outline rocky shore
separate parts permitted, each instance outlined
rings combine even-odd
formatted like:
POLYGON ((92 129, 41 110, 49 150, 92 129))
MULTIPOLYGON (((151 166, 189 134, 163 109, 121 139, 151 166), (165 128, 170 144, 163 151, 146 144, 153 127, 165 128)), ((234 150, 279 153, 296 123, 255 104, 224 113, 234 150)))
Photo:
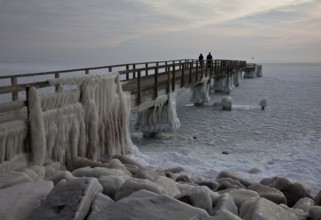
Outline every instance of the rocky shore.
POLYGON ((236 220, 240 219, 253 220, 277 219, 284 220, 321 220, 321 191, 313 198, 302 184, 294 183, 283 177, 275 177, 262 179, 259 183, 238 176, 231 172, 223 171, 211 181, 200 178, 191 178, 179 173, 183 170, 179 167, 167 170, 155 171, 142 166, 126 156, 116 155, 104 157, 99 163, 80 158, 68 162, 66 167, 62 167, 58 162, 45 166, 32 166, 19 170, 0 174, 0 219, 12 219, 16 220, 25 219, 39 220, 52 219, 76 219, 101 220, 108 219, 112 220, 143 219, 185 220, 189 219, 198 220, 236 220))

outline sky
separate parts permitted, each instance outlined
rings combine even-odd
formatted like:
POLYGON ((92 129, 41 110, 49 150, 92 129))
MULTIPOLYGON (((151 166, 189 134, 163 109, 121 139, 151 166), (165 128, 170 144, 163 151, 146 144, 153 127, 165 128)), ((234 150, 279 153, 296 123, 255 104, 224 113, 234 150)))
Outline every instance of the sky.
POLYGON ((0 63, 13 62, 59 62, 117 64, 148 61, 195 58, 201 53, 206 56, 209 51, 215 59, 233 59, 250 61, 261 62, 321 62, 321 0, 147 0, 0 0, 0 63))

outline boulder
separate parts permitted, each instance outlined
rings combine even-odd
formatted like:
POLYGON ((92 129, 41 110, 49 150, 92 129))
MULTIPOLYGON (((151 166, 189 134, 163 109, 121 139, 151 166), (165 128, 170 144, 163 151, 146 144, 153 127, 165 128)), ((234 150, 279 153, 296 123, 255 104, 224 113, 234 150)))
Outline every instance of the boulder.
POLYGON ((200 186, 206 186, 210 189, 214 191, 216 191, 219 185, 217 182, 211 181, 200 181, 196 183, 200 186))
POLYGON ((302 184, 298 183, 291 183, 290 181, 283 177, 275 177, 271 178, 267 178, 260 181, 261 184, 266 185, 270 187, 275 188, 279 190, 284 194, 287 199, 287 204, 290 208, 291 207, 300 199, 306 197, 311 197, 308 192, 307 190, 302 184))
POLYGON ((321 206, 321 189, 317 195, 314 200, 315 204, 315 205, 320 206, 321 206))
POLYGON ((91 206, 91 210, 89 215, 88 218, 92 218, 90 217, 95 215, 95 214, 105 210, 107 207, 114 204, 114 201, 112 199, 105 195, 101 193, 97 193, 94 200, 93 201, 91 206))
POLYGON ((144 179, 150 179, 148 180, 155 181, 160 175, 163 176, 164 176, 164 174, 160 172, 155 171, 150 169, 144 168, 140 168, 134 175, 133 177, 135 178, 144 179))
POLYGON ((311 220, 321 220, 321 207, 319 206, 316 206, 312 207, 309 211, 309 215, 311 220))
POLYGON ((227 192, 232 198, 233 198, 234 202, 238 208, 246 201, 250 200, 254 198, 258 198, 259 196, 257 192, 250 190, 236 189, 234 189, 227 192))
POLYGON ((115 195, 116 193, 125 182, 127 179, 123 178, 125 177, 119 176, 110 175, 108 176, 102 176, 98 178, 98 180, 102 186, 103 188, 103 193, 113 199, 115 198, 115 195))
POLYGON ((128 172, 124 172, 123 170, 117 169, 111 169, 103 167, 96 167, 92 168, 88 167, 82 167, 84 168, 80 168, 73 171, 72 174, 76 177, 94 177, 98 178, 98 177, 106 175, 110 175, 123 176, 124 178, 128 178, 129 175, 128 172))
POLYGON ((120 200, 114 204, 107 207, 104 211, 97 213, 89 218, 87 220, 102 220, 100 219, 109 220, 119 219, 138 220, 146 219, 161 220, 176 220, 180 219, 189 220, 202 220, 209 216, 208 215, 205 210, 193 207, 184 203, 174 199, 165 195, 161 195, 157 194, 144 190, 139 191, 134 193, 127 197, 120 200))
POLYGON ((211 216, 207 218, 203 219, 206 220, 243 220, 237 215, 236 215, 229 211, 225 209, 222 209, 217 212, 215 216, 211 216))
POLYGON ((49 164, 47 164, 44 166, 45 170, 45 177, 47 178, 53 175, 54 175, 54 173, 58 170, 62 170, 65 168, 58 162, 53 162, 49 164))
POLYGON ((40 219, 73 219, 77 220, 84 219, 87 215, 90 209, 91 204, 93 200, 97 193, 102 192, 103 189, 96 178, 79 178, 73 180, 67 181, 63 180, 58 183, 51 192, 47 195, 46 199, 42 202, 40 206, 32 215, 31 219, 37 220, 40 219))
POLYGON ((310 208, 313 208, 311 207, 315 206, 314 200, 310 198, 302 198, 292 207, 296 209, 301 209, 306 212, 308 212, 310 208))
POLYGON ((54 184, 57 184, 60 180, 64 179, 67 180, 71 180, 77 178, 75 177, 68 171, 57 170, 53 175, 48 178, 48 180, 50 180, 54 182, 54 184))
POLYGON ((145 179, 139 179, 134 178, 127 180, 119 189, 115 195, 115 201, 117 201, 125 197, 126 197, 135 192, 143 189, 148 191, 153 192, 157 194, 162 194, 164 193, 164 189, 159 185, 149 180, 145 179))
POLYGON ((220 172, 216 178, 216 180, 218 180, 224 178, 230 178, 236 180, 238 180, 243 186, 248 187, 251 185, 255 184, 257 182, 250 180, 249 180, 238 175, 233 172, 229 171, 223 171, 221 172, 220 172))
POLYGON ((115 169, 119 169, 123 171, 129 175, 133 175, 132 174, 127 168, 120 160, 116 159, 112 159, 107 166, 109 167, 107 168, 115 169))
POLYGON ((124 155, 116 154, 111 158, 115 159, 115 158, 119 160, 124 164, 126 165, 126 164, 130 165, 134 165, 140 168, 143 166, 134 160, 124 155))
POLYGON ((303 209, 291 208, 286 205, 282 204, 280 204, 280 208, 281 207, 290 213, 294 214, 299 220, 306 220, 308 217, 308 213, 302 210, 303 209))
POLYGON ((183 192, 178 195, 175 196, 175 198, 192 206, 200 208, 205 210, 209 212, 211 212, 212 208, 212 199, 209 193, 208 192, 208 188, 204 186, 196 186, 198 187, 194 187, 189 190, 183 192))
POLYGON ((108 166, 104 164, 99 161, 95 161, 84 158, 78 157, 79 158, 74 158, 67 161, 67 166, 68 170, 72 171, 80 168, 87 167, 92 167, 90 168, 99 167, 106 167, 108 166))
POLYGON ((164 176, 159 176, 154 182, 163 187, 165 194, 169 196, 173 197, 181 192, 179 190, 176 182, 171 179, 164 176))
POLYGON ((227 210, 235 215, 238 215, 238 209, 235 204, 233 199, 229 194, 225 193, 226 194, 222 194, 219 198, 218 201, 215 206, 211 213, 211 215, 216 215, 219 211, 223 210, 227 210))
POLYGON ((14 185, 20 183, 26 182, 33 181, 33 180, 30 176, 23 172, 22 172, 10 171, 12 172, 0 173, 0 189, 14 185))
POLYGON ((218 183, 219 184, 217 188, 218 191, 228 189, 245 189, 245 188, 240 182, 240 181, 230 178, 221 178, 216 180, 218 183))
POLYGON ((176 178, 176 182, 180 182, 191 183, 195 183, 186 175, 181 175, 176 178))
POLYGON ((257 198, 245 202, 241 207, 240 210, 240 216, 245 220, 281 220, 279 219, 286 220, 298 220, 297 216, 287 211, 278 205, 264 198, 257 198))
POLYGON ((45 198, 52 189, 54 185, 51 181, 37 181, 35 182, 26 182, 17 184, 0 190, 0 219, 5 219, 20 220, 28 219, 32 216, 33 211, 37 209, 39 204, 41 200, 45 198))
POLYGON ((248 190, 256 191, 259 195, 260 197, 265 198, 277 204, 287 204, 287 200, 283 193, 279 190, 257 183, 258 184, 250 185, 252 186, 248 187, 248 190))

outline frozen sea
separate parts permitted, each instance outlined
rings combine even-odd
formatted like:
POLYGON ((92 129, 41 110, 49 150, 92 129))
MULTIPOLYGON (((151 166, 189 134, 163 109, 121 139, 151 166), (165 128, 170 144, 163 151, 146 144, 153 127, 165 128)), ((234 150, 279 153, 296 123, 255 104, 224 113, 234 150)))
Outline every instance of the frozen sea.
POLYGON ((209 179, 214 178, 221 170, 231 170, 251 179, 259 180, 265 177, 284 176, 293 181, 301 182, 315 194, 321 189, 321 64, 263 64, 263 77, 259 78, 242 80, 240 86, 232 90, 231 95, 233 102, 233 111, 223 111, 212 106, 212 102, 219 102, 226 94, 210 94, 211 100, 209 104, 202 107, 194 107, 189 100, 191 94, 188 89, 177 98, 177 113, 181 123, 181 129, 175 134, 163 134, 156 138, 140 138, 139 133, 133 134, 133 141, 140 150, 140 154, 133 156, 148 166, 157 169, 171 168, 177 166, 183 167, 187 175, 194 176, 202 176, 209 179), (264 98, 268 99, 268 105, 265 111, 261 111, 258 103, 264 98))
MULTIPOLYGON (((293 181, 299 181, 308 187, 315 195, 321 188, 321 63, 317 64, 263 64, 263 77, 259 78, 242 80, 240 86, 234 89, 230 94, 233 100, 233 111, 223 111, 212 106, 213 102, 219 102, 226 94, 210 94, 211 102, 202 107, 194 107, 189 100, 191 95, 188 89, 177 98, 177 113, 181 123, 181 129, 175 134, 165 133, 155 138, 142 138, 140 133, 135 131, 133 127, 135 116, 131 117, 131 130, 134 143, 140 150, 139 154, 131 155, 145 165, 157 169, 162 169, 180 166, 184 168, 184 173, 193 176, 202 176, 209 179, 215 178, 218 173, 223 170, 231 170, 251 179, 259 180, 265 177, 284 176, 293 181), (261 111, 258 104, 264 97, 268 100, 268 105, 265 111, 261 111)), ((0 75, 54 70, 92 66, 97 64, 86 65, 25 64, 0 64, 0 75)))

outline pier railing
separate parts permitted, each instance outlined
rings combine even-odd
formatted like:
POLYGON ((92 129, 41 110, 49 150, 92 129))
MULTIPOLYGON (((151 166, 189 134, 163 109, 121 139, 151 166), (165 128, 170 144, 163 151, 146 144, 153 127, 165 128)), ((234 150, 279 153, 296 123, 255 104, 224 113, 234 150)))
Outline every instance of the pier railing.
MULTIPOLYGON (((104 71, 105 74, 109 72, 118 71, 120 75, 120 81, 126 81, 135 80, 136 85, 134 90, 137 91, 138 96, 137 99, 140 104, 140 95, 142 90, 141 83, 142 78, 153 75, 154 79, 154 96, 157 97, 159 81, 158 79, 160 74, 167 74, 167 89, 169 93, 169 88, 175 89, 175 81, 177 72, 180 72, 181 82, 181 86, 183 86, 187 75, 189 83, 190 83, 203 77, 217 77, 221 75, 228 74, 232 71, 238 69, 246 68, 246 61, 230 60, 225 60, 219 59, 207 61, 201 61, 193 59, 180 59, 178 60, 173 60, 149 62, 133 63, 113 65, 72 69, 43 72, 20 74, 0 76, 0 94, 11 94, 11 100, 13 101, 22 100, 19 96, 19 92, 24 92, 28 93, 28 88, 33 87, 39 88, 52 87, 49 83, 49 80, 55 78, 61 78, 63 74, 67 77, 72 74, 77 73, 80 75, 86 75, 94 73, 98 70, 100 71, 104 71), (45 77, 48 79, 40 81, 36 78, 41 78, 45 77), (32 82, 26 82, 26 79, 33 79, 32 82), (5 85, 5 80, 7 84, 9 80, 9 85, 5 85)), ((55 91, 58 91, 59 86, 55 86, 55 91)))

